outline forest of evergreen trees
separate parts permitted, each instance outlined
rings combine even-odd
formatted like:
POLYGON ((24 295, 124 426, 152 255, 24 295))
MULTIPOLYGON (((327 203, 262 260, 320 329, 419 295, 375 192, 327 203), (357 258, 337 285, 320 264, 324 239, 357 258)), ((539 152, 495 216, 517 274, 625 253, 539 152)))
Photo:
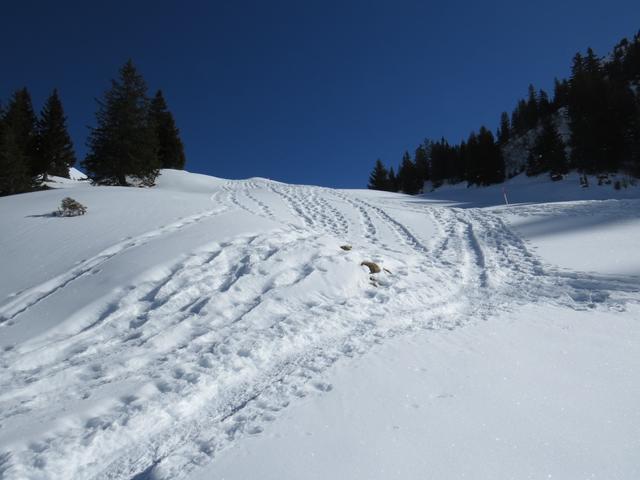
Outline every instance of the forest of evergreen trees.
POLYGON ((487 185, 504 181, 507 175, 505 148, 516 143, 526 150, 527 162, 518 170, 508 172, 512 175, 526 171, 527 176, 548 173, 555 179, 573 169, 586 174, 608 173, 622 171, 636 177, 640 176, 640 31, 632 40, 624 39, 615 46, 612 54, 606 59, 599 58, 590 47, 585 54, 576 54, 573 60, 570 79, 555 80, 553 96, 530 85, 527 98, 520 100, 510 116, 506 111, 502 113, 496 135, 483 126, 459 144, 450 144, 443 138, 437 141, 426 140, 416 148, 413 157, 405 151, 397 172, 377 160, 369 179, 368 188, 389 191, 400 191, 410 194, 419 193, 428 180, 437 188, 440 184, 465 182, 469 185, 487 185), (566 126, 570 134, 564 138, 559 131, 559 126, 566 126))
MULTIPOLYGON (((184 149, 174 119, 160 90, 152 98, 148 98, 146 83, 130 60, 120 70, 118 78, 111 81, 111 87, 98 102, 95 127, 91 127, 88 142, 89 152, 81 165, 94 184, 126 186, 132 183, 140 185, 152 185, 160 168, 183 169, 185 164, 184 149)), ((76 162, 73 144, 67 129, 67 120, 58 91, 53 90, 39 115, 35 115, 30 94, 26 87, 15 91, 4 109, 0 103, 0 196, 26 192, 44 188, 49 175, 63 177, 69 177, 69 170, 76 162)))

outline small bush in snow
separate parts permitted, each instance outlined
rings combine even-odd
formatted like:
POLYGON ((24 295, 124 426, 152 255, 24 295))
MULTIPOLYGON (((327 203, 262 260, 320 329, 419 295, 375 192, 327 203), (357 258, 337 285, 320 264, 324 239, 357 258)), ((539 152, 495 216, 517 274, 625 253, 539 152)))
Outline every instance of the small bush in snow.
POLYGON ((83 215, 87 212, 87 207, 86 207, 70 197, 67 197, 62 200, 58 213, 61 216, 68 216, 66 217, 74 216, 83 215))

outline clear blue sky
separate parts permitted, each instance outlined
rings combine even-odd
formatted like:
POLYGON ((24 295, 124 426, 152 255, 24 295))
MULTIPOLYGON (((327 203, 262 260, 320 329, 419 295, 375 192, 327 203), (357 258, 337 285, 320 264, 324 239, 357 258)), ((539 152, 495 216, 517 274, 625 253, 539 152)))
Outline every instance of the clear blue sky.
POLYGON ((483 123, 495 130, 501 110, 511 110, 519 97, 525 96, 528 83, 551 90, 554 76, 567 77, 573 53, 591 46, 602 56, 623 36, 631 37, 640 27, 640 1, 598 1, 579 0, 523 2, 429 1, 253 1, 32 1, 2 2, 0 34, 0 96, 4 104, 14 89, 27 85, 38 110, 53 87, 60 90, 79 158, 85 157, 87 126, 94 124, 95 98, 102 94, 119 68, 130 56, 139 68, 152 91, 162 88, 183 135, 190 170, 228 178, 261 176, 288 182, 343 187, 363 187, 376 158, 395 166, 406 148, 412 150, 425 137, 458 141, 483 123))

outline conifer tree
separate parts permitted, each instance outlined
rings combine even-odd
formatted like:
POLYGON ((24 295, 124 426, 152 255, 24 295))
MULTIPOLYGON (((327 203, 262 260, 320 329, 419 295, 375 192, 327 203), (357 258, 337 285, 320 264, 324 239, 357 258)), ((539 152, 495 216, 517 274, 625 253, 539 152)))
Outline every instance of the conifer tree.
POLYGON ((423 183, 429 179, 429 160, 428 145, 428 141, 425 141, 424 143, 418 146, 415 152, 415 160, 416 174, 418 179, 423 183))
POLYGON ((587 72, 585 60, 579 52, 574 56, 571 75, 568 107, 569 121, 571 132, 571 163, 582 171, 591 173, 597 171, 599 162, 598 148, 599 142, 598 138, 599 130, 593 122, 596 116, 595 112, 602 109, 597 104, 601 101, 595 97, 602 93, 600 86, 600 76, 598 70, 594 72, 593 59, 591 61, 591 72, 587 72))
POLYGON ((424 181, 418 178, 418 176, 415 164, 412 160, 410 154, 405 150, 398 174, 398 182, 401 190, 407 194, 415 194, 419 192, 423 185, 424 181))
POLYGON ((172 114, 168 109, 162 91, 158 90, 151 103, 150 111, 151 121, 153 125, 157 136, 158 144, 158 158, 161 168, 184 169, 185 163, 185 157, 183 144, 179 136, 179 132, 172 114))
POLYGON ((554 95, 552 103, 552 109, 557 110, 568 105, 569 97, 569 86, 568 82, 564 78, 561 82, 556 78, 554 81, 554 95))
POLYGON ((15 140, 15 136, 12 130, 5 125, 0 124, 0 196, 8 195, 25 192, 30 190, 32 183, 28 167, 26 163, 24 153, 15 140))
POLYGON ((82 164, 88 175, 95 183, 113 185, 128 185, 127 177, 131 177, 146 185, 151 185, 157 176, 159 168, 156 133, 150 119, 146 84, 130 59, 120 70, 118 79, 111 82, 111 87, 98 102, 99 107, 96 114, 97 126, 91 129, 88 142, 89 152, 82 164))
POLYGON ((391 166, 389 170, 388 181, 388 191, 394 192, 398 192, 399 188, 398 184, 398 180, 394 170, 391 166))
POLYGON ((476 184, 477 185, 481 185, 483 175, 479 149, 479 145, 478 138, 475 132, 471 132, 465 144, 465 158, 467 166, 467 180, 470 185, 476 184))
POLYGON ((498 131, 498 141, 501 145, 505 145, 509 142, 511 134, 511 129, 508 112, 502 112, 500 121, 500 125, 498 131))
POLYGON ((473 131, 467 142, 465 155, 467 159, 469 172, 468 180, 471 184, 484 185, 488 185, 504 181, 505 175, 505 165, 499 145, 496 143, 492 133, 486 127, 482 126, 477 135, 473 131))
POLYGON ((39 159, 38 164, 41 169, 41 173, 46 180, 47 174, 63 177, 69 177, 69 168, 73 166, 76 160, 72 142, 67 130, 66 121, 62 104, 56 88, 54 89, 43 108, 37 123, 37 155, 39 159))
POLYGON ((640 83, 640 30, 628 44, 624 54, 624 57, 622 61, 622 69, 625 80, 632 82, 640 83))
POLYGON ((637 177, 640 177, 640 94, 636 92, 634 106, 635 110, 634 119, 631 126, 631 133, 629 139, 629 162, 628 169, 631 174, 637 177))
POLYGON ((551 117, 548 116, 542 119, 542 129, 536 140, 529 157, 526 172, 530 176, 537 175, 547 171, 553 174, 562 174, 567 173, 568 167, 564 144, 551 117))
POLYGON ((512 132, 516 135, 521 135, 525 133, 529 128, 527 121, 527 103, 524 99, 520 99, 518 103, 512 114, 511 123, 512 128, 512 132))
POLYGON ((526 121, 526 130, 534 129, 537 125, 539 117, 538 100, 537 94, 534 86, 530 83, 528 90, 528 99, 526 103, 526 111, 525 115, 526 121))
POLYGON ((27 166, 27 172, 33 179, 34 186, 40 183, 40 179, 36 177, 43 171, 38 162, 38 158, 36 154, 36 117, 32 105, 31 97, 26 87, 14 92, 7 109, 4 120, 5 127, 10 130, 9 137, 12 139, 7 140, 19 154, 21 158, 21 162, 27 166))
POLYGON ((389 173, 385 167, 380 159, 377 159, 374 168, 370 176, 368 186, 369 189, 378 190, 389 190, 389 173))
POLYGON ((439 140, 441 141, 433 142, 430 147, 431 153, 431 179, 435 186, 439 186, 445 181, 450 179, 452 174, 451 167, 451 163, 452 157, 451 152, 452 148, 444 137, 439 140))
POLYGON ((552 113, 552 106, 546 91, 541 88, 538 93, 538 113, 539 119, 541 119, 548 115, 552 113))
POLYGON ((592 49, 588 49, 587 54, 584 58, 579 54, 575 55, 570 84, 569 107, 569 120, 571 131, 571 157, 573 165, 587 173, 618 170, 626 156, 629 156, 634 120, 634 95, 627 82, 606 75, 606 70, 592 49))
POLYGON ((485 150, 487 160, 487 167, 486 180, 487 184, 500 183, 505 180, 505 163, 500 146, 496 143, 492 132, 483 126, 480 130, 479 137, 481 144, 485 150))

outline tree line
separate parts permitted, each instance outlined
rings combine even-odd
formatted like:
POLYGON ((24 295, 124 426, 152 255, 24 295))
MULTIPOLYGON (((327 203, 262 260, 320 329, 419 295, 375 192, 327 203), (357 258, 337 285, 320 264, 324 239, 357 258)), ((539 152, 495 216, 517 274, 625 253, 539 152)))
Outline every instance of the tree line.
POLYGON ((445 138, 435 141, 427 139, 416 148, 413 155, 405 151, 397 172, 377 160, 369 178, 368 188, 414 194, 420 192, 425 182, 430 181, 435 188, 445 183, 465 182, 469 185, 487 185, 504 181, 508 177, 525 171, 530 176, 548 173, 555 179, 574 168, 582 173, 595 174, 621 171, 640 177, 640 32, 630 40, 625 38, 614 47, 613 52, 606 60, 598 57, 590 47, 585 54, 578 53, 573 57, 570 79, 555 80, 553 95, 529 85, 527 98, 519 100, 511 114, 503 112, 495 135, 484 126, 459 143, 450 145, 445 138), (506 158, 511 147, 525 149, 526 163, 508 172, 506 158), (563 136, 558 127, 564 127, 568 134, 563 136))
POLYGON ((64 176, 68 177, 69 168, 74 165, 76 159, 71 139, 67 131, 66 119, 58 92, 54 90, 48 98, 42 110, 38 116, 34 113, 30 93, 25 87, 14 92, 6 109, 0 108, 0 195, 19 193, 41 188, 48 175, 64 176))
MULTIPOLYGON (((87 144, 88 152, 81 165, 94 184, 125 186, 131 184, 152 185, 161 168, 183 169, 185 164, 184 148, 173 116, 168 108, 162 92, 158 90, 152 99, 148 96, 146 83, 130 59, 120 70, 118 78, 111 81, 111 86, 97 102, 96 126, 90 128, 87 144)), ((77 163, 73 143, 67 129, 67 119, 58 91, 54 89, 39 115, 35 115, 30 94, 26 87, 15 91, 4 109, 0 103, 0 196, 26 192, 44 188, 49 176, 69 177, 69 169, 77 163)))

